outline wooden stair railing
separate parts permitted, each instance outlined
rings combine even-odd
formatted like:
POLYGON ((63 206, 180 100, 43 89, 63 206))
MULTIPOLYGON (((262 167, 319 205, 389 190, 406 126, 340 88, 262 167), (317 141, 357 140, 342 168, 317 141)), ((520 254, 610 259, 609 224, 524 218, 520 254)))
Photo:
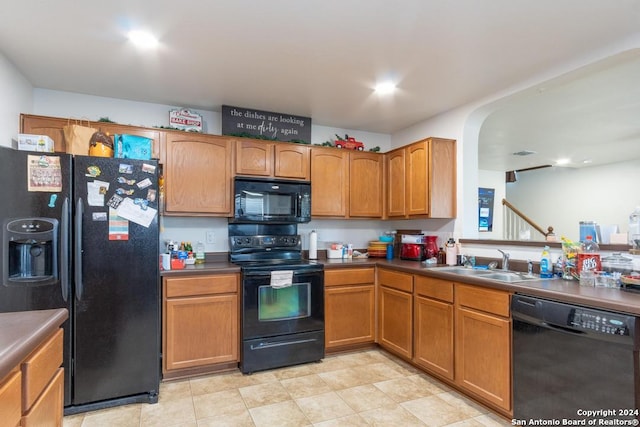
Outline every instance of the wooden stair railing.
POLYGON ((539 225, 509 202, 503 198, 502 200, 502 204, 504 208, 504 220, 505 222, 503 232, 505 240, 521 240, 520 232, 526 224, 527 229, 531 228, 542 235, 547 240, 555 240, 555 235, 553 232, 553 227, 549 226, 546 231, 539 225))

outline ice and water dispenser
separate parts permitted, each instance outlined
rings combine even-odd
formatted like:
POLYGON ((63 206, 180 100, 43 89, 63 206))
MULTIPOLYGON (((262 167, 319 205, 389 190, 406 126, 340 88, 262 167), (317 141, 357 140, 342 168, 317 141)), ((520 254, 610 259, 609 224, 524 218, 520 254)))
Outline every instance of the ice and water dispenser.
POLYGON ((58 220, 51 218, 23 218, 10 220, 5 223, 3 234, 4 255, 3 264, 3 284, 8 286, 15 285, 43 285, 55 283, 58 279, 57 245, 58 227, 58 220))

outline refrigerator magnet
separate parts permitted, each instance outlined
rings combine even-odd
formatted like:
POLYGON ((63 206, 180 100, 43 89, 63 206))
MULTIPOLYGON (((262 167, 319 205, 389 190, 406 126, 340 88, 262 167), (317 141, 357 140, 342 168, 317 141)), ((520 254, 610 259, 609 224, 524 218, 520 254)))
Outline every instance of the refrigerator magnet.
POLYGON ((152 174, 155 173, 156 167, 157 166, 153 165, 144 163, 143 162, 142 169, 143 172, 152 174))
POLYGON ((101 173, 101 171, 99 167, 97 166, 88 166, 86 176, 89 177, 94 177, 92 178, 98 177, 101 173))
POLYGON ((131 174, 133 173, 133 167, 131 164, 127 164, 121 163, 119 166, 118 172, 120 173, 131 174))
POLYGON ((107 221, 107 213, 105 212, 93 212, 92 215, 92 220, 95 221, 107 221))
POLYGON ((48 207, 53 208, 55 207, 56 202, 57 198, 57 194, 51 194, 50 197, 48 205, 48 207))
POLYGON ((119 188, 115 190, 117 195, 123 196, 124 195, 133 195, 135 190, 133 189, 128 189, 128 190, 121 188, 119 188))
POLYGON ((120 176, 122 177, 118 177, 117 182, 121 184, 133 185, 137 182, 136 181, 135 179, 128 179, 124 177, 120 176))
POLYGON ((143 180, 136 184, 141 189, 143 189, 152 185, 152 181, 148 178, 146 178, 143 180))
POLYGON ((150 202, 155 202, 157 193, 157 190, 155 189, 148 189, 147 193, 146 200, 150 202))
POLYGON ((124 199, 122 196, 115 194, 108 200, 107 205, 113 209, 117 209, 124 199))

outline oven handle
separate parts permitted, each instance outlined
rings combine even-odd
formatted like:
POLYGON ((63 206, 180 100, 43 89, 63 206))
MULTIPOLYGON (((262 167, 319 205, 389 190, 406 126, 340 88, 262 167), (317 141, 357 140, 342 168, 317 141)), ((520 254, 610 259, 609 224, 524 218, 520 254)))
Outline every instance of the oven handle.
POLYGON ((265 342, 256 345, 252 344, 250 345, 251 350, 258 350, 271 348, 290 345, 301 344, 317 341, 317 339, 305 339, 301 340, 288 341, 268 343, 270 342, 263 343, 265 342))
MULTIPOLYGON (((263 271, 257 272, 247 271, 243 271, 242 274, 245 277, 271 277, 271 271, 263 271)), ((320 273, 324 270, 321 268, 316 269, 311 270, 307 269, 298 271, 296 270, 293 271, 293 275, 296 276, 303 274, 315 274, 320 273)))

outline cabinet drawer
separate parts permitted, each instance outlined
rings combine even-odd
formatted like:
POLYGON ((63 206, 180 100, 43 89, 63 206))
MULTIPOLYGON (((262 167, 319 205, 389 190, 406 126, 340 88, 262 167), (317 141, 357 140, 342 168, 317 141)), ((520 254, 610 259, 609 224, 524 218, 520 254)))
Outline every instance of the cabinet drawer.
POLYGON ((9 374, 3 383, 0 383, 0 420, 8 426, 16 426, 19 424, 21 416, 21 371, 15 370, 14 372, 9 374))
POLYGON ((34 404, 32 408, 26 413, 22 419, 21 427, 62 426, 63 418, 64 382, 63 368, 59 368, 56 373, 53 379, 48 385, 38 400, 34 404))
POLYGON ((360 268, 356 269, 347 269, 325 270, 325 287, 330 286, 344 285, 361 284, 374 283, 375 279, 374 268, 360 268))
POLYGON ((421 276, 415 276, 414 278, 416 295, 428 297, 448 302, 453 304, 454 298, 453 283, 449 281, 421 276))
POLYGON ((510 313, 510 295, 508 292, 460 284, 456 283, 456 301, 457 305, 472 308, 505 317, 509 317, 510 313))
POLYGON ((22 397, 23 395, 23 412, 28 411, 62 364, 63 346, 63 330, 59 329, 53 336, 30 355, 22 364, 23 386, 22 397))
POLYGON ((413 291, 413 275, 406 273, 388 270, 380 269, 378 272, 378 283, 384 286, 402 291, 412 293, 413 291))
POLYGON ((238 274, 224 274, 222 275, 209 275, 185 277, 173 278, 165 278, 166 287, 165 294, 166 298, 212 294, 233 293, 238 291, 238 274))

